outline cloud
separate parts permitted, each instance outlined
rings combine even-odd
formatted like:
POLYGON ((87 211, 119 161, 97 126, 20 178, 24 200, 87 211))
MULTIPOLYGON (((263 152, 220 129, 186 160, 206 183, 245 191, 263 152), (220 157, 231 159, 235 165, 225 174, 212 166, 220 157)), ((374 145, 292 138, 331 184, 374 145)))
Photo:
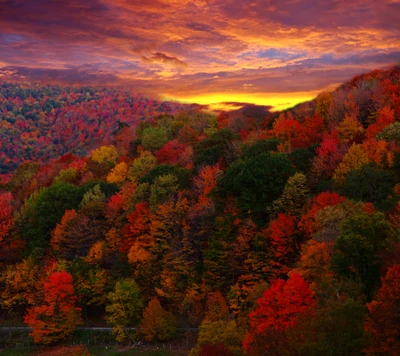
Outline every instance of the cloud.
POLYGON ((53 82, 63 84, 77 84, 86 83, 89 85, 116 85, 118 82, 117 77, 113 74, 100 70, 85 68, 55 69, 38 68, 16 67, 6 67, 0 68, 0 72, 9 79, 28 79, 35 81, 53 82))
MULTIPOLYGON (((0 0, 0 69, 16 68, 21 75, 36 80, 44 79, 87 84, 95 83, 129 85, 168 97, 185 100, 189 98, 206 104, 207 96, 210 103, 218 97, 223 101, 230 96, 249 102, 266 103, 273 98, 274 105, 292 103, 309 96, 335 83, 339 83, 361 72, 398 63, 400 56, 400 23, 397 18, 400 10, 400 2, 391 0, 355 0, 350 2, 343 0, 256 0, 248 1, 226 0, 89 0, 82 1, 48 0, 0 0), (291 100, 277 100, 290 94, 294 96, 291 100)), ((3 73, 2 80, 8 76, 3 73)))
POLYGON ((141 56, 143 62, 146 63, 167 64, 177 67, 186 67, 187 65, 186 63, 173 56, 170 56, 160 52, 156 52, 150 57, 141 56))

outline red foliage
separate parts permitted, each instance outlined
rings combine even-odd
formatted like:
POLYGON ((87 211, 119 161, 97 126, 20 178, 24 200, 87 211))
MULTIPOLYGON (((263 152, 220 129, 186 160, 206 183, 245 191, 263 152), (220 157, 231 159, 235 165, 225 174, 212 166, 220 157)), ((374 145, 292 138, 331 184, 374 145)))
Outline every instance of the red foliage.
POLYGON ((335 171, 335 170, 342 160, 344 155, 348 149, 347 145, 340 145, 337 136, 337 132, 333 130, 322 140, 320 147, 316 148, 317 155, 313 161, 313 168, 314 174, 318 177, 324 176, 328 177, 332 177, 335 171))
POLYGON ((196 187, 200 189, 203 193, 204 194, 209 194, 213 188, 215 188, 217 184, 218 173, 221 172, 217 163, 216 165, 212 166, 206 166, 200 171, 199 176, 195 178, 194 183, 196 187))
POLYGON ((308 285, 299 274, 293 273, 287 281, 280 279, 273 282, 270 288, 265 291, 262 298, 258 300, 256 309, 249 314, 249 321, 250 329, 245 338, 243 344, 246 354, 255 355, 264 349, 265 352, 273 347, 269 335, 284 331, 289 327, 295 325, 299 315, 306 312, 315 305, 313 294, 308 285))
POLYGON ((113 141, 120 152, 128 151, 130 142, 135 138, 133 132, 140 120, 144 117, 149 118, 164 114, 176 114, 180 111, 192 108, 197 111, 197 108, 189 105, 157 101, 124 91, 94 88, 90 89, 91 95, 88 101, 88 87, 64 87, 64 92, 60 93, 59 88, 51 86, 39 86, 26 83, 22 84, 12 84, 13 90, 6 90, 0 87, 0 114, 5 117, 11 116, 14 122, 12 131, 4 130, 0 134, 0 159, 5 158, 2 162, 3 167, 12 170, 16 165, 28 160, 33 160, 41 164, 46 163, 54 157, 60 156, 74 149, 78 152, 89 151, 104 143, 109 144, 113 141), (17 96, 23 91, 29 90, 35 93, 32 97, 24 98, 17 96), (7 102, 14 107, 10 111, 2 102, 7 102), (115 128, 118 122, 129 126, 115 128))
POLYGON ((271 263, 275 270, 276 275, 287 274, 291 262, 299 249, 299 245, 298 232, 296 226, 296 218, 292 216, 283 214, 278 214, 278 216, 275 220, 271 222, 267 230, 269 238, 270 238, 274 253, 271 263))
POLYGON ((295 140, 298 134, 302 130, 300 122, 296 120, 291 117, 286 118, 282 113, 281 116, 275 121, 273 129, 273 132, 276 136, 285 140, 293 143, 293 140, 295 140))
POLYGON ((289 114, 287 118, 280 116, 278 120, 276 120, 273 130, 274 135, 290 142, 292 149, 303 148, 307 148, 310 144, 317 143, 321 140, 322 135, 325 128, 323 119, 318 115, 306 117, 303 124, 296 120, 289 114))
POLYGON ((345 201, 345 197, 342 196, 335 192, 324 192, 309 200, 308 205, 309 207, 307 213, 302 216, 299 223, 299 228, 307 235, 305 236, 311 237, 314 232, 318 229, 318 224, 315 218, 319 210, 321 210, 328 206, 334 206, 341 203, 341 202, 345 201))
POLYGON ((111 221, 117 217, 122 211, 124 207, 124 198, 122 194, 121 193, 117 193, 111 197, 107 203, 106 210, 106 214, 107 218, 111 220, 111 221))
POLYGON ((371 355, 380 354, 396 356, 400 348, 400 316, 399 312, 400 308, 400 265, 395 265, 387 271, 386 277, 382 279, 382 285, 373 301, 367 304, 370 314, 370 318, 365 325, 366 330, 372 334, 372 341, 370 346, 366 352, 371 355))
POLYGON ((5 192, 7 193, 1 193, 0 196, 0 242, 6 237, 13 222, 13 215, 12 217, 13 208, 11 204, 13 198, 11 193, 5 192))
POLYGON ((233 356, 233 353, 225 347, 225 345, 221 343, 214 345, 206 344, 202 345, 199 354, 199 356, 233 356))
POLYGON ((185 151, 187 147, 185 144, 180 143, 176 140, 174 140, 166 143, 161 149, 154 153, 154 154, 160 163, 167 163, 173 165, 177 164, 179 161, 180 157, 185 151))
POLYGON ((368 214, 371 215, 375 212, 375 208, 372 203, 368 202, 363 206, 362 210, 368 214))
POLYGON ((223 112, 220 112, 217 118, 218 128, 221 129, 226 128, 228 125, 229 121, 229 117, 227 113, 222 111, 223 112))
POLYGON ((384 107, 379 113, 379 115, 377 121, 369 126, 366 131, 366 134, 368 138, 373 138, 387 126, 395 121, 394 113, 395 112, 388 107, 384 107))
POLYGON ((301 130, 292 142, 292 148, 306 148, 312 144, 319 143, 322 137, 323 132, 325 128, 324 122, 322 118, 318 115, 306 117, 304 121, 301 126, 301 130))
POLYGON ((328 137, 322 141, 320 146, 318 147, 316 151, 319 156, 324 156, 324 157, 335 152, 337 150, 338 144, 339 143, 337 139, 336 138, 328 137))
POLYGON ((81 345, 79 346, 59 346, 43 349, 37 352, 37 354, 35 351, 35 356, 89 356, 91 355, 86 346, 81 345))
POLYGON ((78 324, 81 323, 80 314, 80 308, 75 307, 76 300, 72 283, 73 280, 71 275, 65 271, 51 273, 49 281, 44 283, 44 303, 28 309, 24 319, 25 323, 33 329, 31 335, 36 343, 40 343, 49 344, 61 340, 73 332, 78 324))

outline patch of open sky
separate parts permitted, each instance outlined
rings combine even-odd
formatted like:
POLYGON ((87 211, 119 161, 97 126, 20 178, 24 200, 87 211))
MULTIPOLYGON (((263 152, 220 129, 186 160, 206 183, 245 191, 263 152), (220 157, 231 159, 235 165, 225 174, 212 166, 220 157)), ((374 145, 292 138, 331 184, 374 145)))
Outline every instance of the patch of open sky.
POLYGON ((23 36, 19 34, 0 34, 0 40, 1 42, 12 43, 19 42, 23 40, 24 40, 24 36, 23 36))
POLYGON ((286 60, 292 60, 305 57, 308 54, 305 52, 290 52, 285 50, 274 48, 269 48, 269 49, 256 52, 257 56, 261 58, 275 59, 286 60))

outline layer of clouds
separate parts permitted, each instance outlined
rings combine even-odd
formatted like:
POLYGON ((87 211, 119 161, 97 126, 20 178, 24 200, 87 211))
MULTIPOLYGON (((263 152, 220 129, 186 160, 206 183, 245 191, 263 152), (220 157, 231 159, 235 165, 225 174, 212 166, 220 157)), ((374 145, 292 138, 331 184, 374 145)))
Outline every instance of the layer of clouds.
POLYGON ((361 72, 398 63, 400 56, 400 0, 355 0, 350 2, 342 0, 259 0, 244 1, 230 0, 103 0, 68 1, 62 0, 0 0, 0 60, 1 78, 16 77, 72 83, 130 86, 174 98, 203 96, 208 93, 243 94, 266 95, 266 104, 270 93, 297 93, 314 92, 343 81, 361 72))

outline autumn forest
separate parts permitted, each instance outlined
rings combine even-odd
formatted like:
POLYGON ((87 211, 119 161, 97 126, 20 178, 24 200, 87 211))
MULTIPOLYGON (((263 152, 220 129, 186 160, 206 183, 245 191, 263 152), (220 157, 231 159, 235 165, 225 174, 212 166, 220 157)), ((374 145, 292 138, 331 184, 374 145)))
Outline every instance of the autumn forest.
MULTIPOLYGON (((29 326, 31 342, 38 346, 70 345, 79 327, 112 327, 112 340, 121 345, 181 340, 189 329, 195 337, 186 352, 189 356, 228 355, 398 355, 400 340, 400 66, 366 73, 291 109, 256 116, 237 111, 208 112, 202 106, 159 101, 123 89, 5 82, 0 85, 0 325, 29 326)), ((80 348, 75 355, 89 355, 88 349, 80 348)), ((0 348, 7 343, 2 335, 0 348)))

